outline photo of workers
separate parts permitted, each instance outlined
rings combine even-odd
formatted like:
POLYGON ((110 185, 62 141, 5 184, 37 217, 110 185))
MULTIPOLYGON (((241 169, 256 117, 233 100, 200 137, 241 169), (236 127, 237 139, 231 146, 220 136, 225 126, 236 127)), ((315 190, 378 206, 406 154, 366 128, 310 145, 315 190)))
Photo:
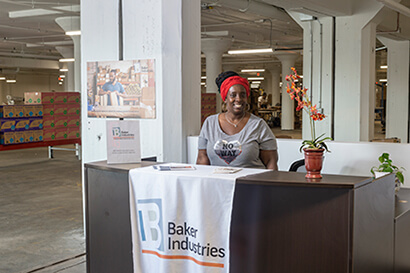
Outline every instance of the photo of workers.
POLYGON ((106 61, 87 62, 87 87, 88 117, 104 118, 108 117, 152 119, 156 117, 155 104, 155 60, 151 59, 144 60, 106 61))

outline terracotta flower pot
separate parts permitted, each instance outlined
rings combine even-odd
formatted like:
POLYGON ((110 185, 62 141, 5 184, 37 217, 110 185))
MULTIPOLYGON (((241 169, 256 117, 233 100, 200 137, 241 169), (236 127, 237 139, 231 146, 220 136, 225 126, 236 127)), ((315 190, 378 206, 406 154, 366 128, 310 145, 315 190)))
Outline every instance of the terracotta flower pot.
POLYGON ((322 178, 320 172, 322 168, 323 161, 323 157, 324 149, 318 149, 304 148, 305 167, 307 171, 307 173, 305 177, 311 179, 315 179, 322 178))

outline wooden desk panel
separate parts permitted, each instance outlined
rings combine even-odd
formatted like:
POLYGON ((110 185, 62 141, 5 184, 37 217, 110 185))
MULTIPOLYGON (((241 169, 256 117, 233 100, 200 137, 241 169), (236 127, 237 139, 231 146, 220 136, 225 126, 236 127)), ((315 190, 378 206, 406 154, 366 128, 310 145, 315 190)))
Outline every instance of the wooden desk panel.
POLYGON ((307 182, 303 174, 280 172, 272 172, 237 179, 232 217, 230 260, 231 258, 231 272, 240 273, 251 272, 256 273, 269 272, 292 273, 336 273, 340 272, 381 273, 393 272, 393 230, 394 204, 394 186, 393 177, 387 177, 372 182, 371 178, 325 175, 321 181, 307 182))
MULTIPOLYGON (((302 173, 276 172, 268 172, 245 177, 237 179, 233 207, 230 240, 230 273, 265 273, 269 272, 288 273, 389 273, 393 272, 393 229, 394 207, 394 183, 392 174, 374 181, 368 177, 325 175, 321 181, 307 182, 302 173)), ((108 165, 104 162, 85 164, 87 261, 88 273, 132 272, 131 239, 129 222, 128 173, 130 169, 149 165, 154 163, 108 165)))
POLYGON ((231 272, 240 273, 253 272, 310 273, 329 273, 348 272, 349 262, 346 257, 349 247, 349 227, 351 223, 351 213, 349 208, 350 194, 347 189, 338 189, 334 190, 323 188, 291 187, 238 184, 235 191, 230 244, 231 265, 231 272))
POLYGON ((410 272, 410 188, 402 188, 396 196, 395 223, 395 273, 406 273, 410 272))

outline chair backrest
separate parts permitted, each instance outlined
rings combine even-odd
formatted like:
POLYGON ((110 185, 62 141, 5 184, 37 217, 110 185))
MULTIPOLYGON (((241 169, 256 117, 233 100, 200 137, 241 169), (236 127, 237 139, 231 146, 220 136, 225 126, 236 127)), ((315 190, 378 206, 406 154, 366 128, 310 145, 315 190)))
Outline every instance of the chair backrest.
POLYGON ((306 172, 305 165, 305 160, 303 159, 299 159, 301 160, 294 161, 291 165, 289 169, 289 171, 294 172, 306 172))
POLYGON ((155 156, 150 157, 142 158, 141 161, 146 161, 157 162, 157 157, 155 156))

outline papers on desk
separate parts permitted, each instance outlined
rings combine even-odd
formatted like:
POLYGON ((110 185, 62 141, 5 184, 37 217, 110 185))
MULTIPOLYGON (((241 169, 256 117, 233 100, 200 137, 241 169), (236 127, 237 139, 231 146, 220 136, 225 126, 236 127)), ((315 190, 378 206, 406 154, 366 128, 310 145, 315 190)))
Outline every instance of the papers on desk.
POLYGON ((213 173, 220 174, 231 174, 236 173, 242 170, 242 168, 223 167, 218 167, 216 168, 215 168, 213 173))
POLYGON ((197 169, 193 166, 189 165, 156 165, 152 167, 155 168, 153 169, 160 171, 182 171, 193 170, 197 169))
MULTIPOLYGON (((185 171, 196 170, 195 166, 189 165, 156 165, 152 166, 154 170, 161 171, 185 171)), ((242 168, 224 167, 216 167, 213 172, 215 174, 231 174, 236 173, 242 170, 242 168)))

